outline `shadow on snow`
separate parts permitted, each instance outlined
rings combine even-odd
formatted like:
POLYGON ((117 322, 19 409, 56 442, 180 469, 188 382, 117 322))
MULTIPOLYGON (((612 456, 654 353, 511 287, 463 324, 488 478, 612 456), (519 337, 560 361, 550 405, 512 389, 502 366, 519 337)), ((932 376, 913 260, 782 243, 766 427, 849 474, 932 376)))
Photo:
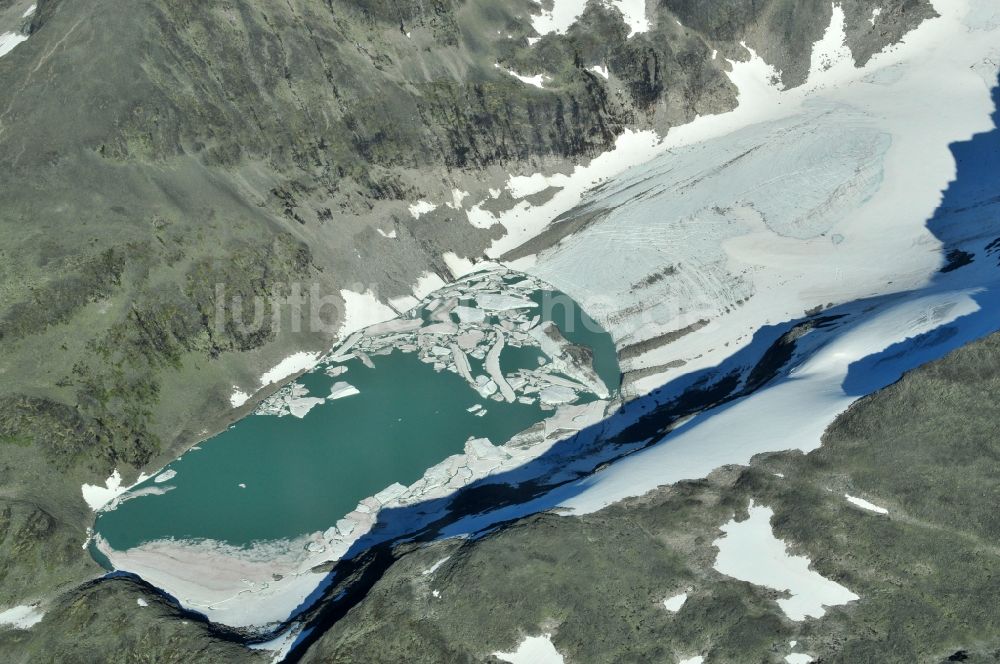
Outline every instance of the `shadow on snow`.
POLYGON ((999 329, 1000 193, 1000 86, 993 88, 995 129, 950 146, 958 171, 927 227, 943 243, 943 267, 922 289, 851 302, 808 316, 759 329, 750 343, 717 366, 678 377, 647 395, 631 400, 605 420, 559 441, 541 456, 517 468, 479 480, 449 496, 402 507, 382 509, 371 532, 355 543, 343 558, 332 566, 325 580, 288 621, 308 624, 285 661, 298 661, 305 649, 361 600, 399 556, 393 549, 403 542, 422 543, 446 537, 477 537, 520 517, 554 508, 588 487, 581 479, 593 475, 601 466, 652 445, 670 445, 669 431, 678 426, 688 427, 716 415, 759 389, 793 379, 788 372, 837 337, 897 303, 937 293, 972 289, 979 310, 926 333, 901 341, 851 364, 842 386, 845 395, 860 397, 892 384, 907 371, 999 329))

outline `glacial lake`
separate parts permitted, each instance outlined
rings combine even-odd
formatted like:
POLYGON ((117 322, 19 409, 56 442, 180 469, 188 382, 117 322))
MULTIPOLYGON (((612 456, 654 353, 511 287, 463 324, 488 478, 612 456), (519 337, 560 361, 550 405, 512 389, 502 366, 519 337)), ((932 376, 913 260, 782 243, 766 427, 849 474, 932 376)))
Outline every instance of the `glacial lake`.
MULTIPOLYGON (((176 459, 156 476, 134 487, 115 508, 98 513, 94 530, 115 550, 122 551, 156 540, 213 540, 239 547, 262 541, 285 539, 327 529, 355 508, 358 503, 395 483, 411 485, 430 467, 462 451, 468 438, 486 438, 498 445, 554 413, 552 406, 543 410, 540 400, 525 396, 511 403, 482 395, 463 377, 395 347, 371 354, 372 369, 358 357, 323 362, 295 381, 300 394, 324 398, 337 383, 349 382, 359 393, 314 404, 303 417, 253 413, 176 459)), ((572 301, 557 292, 534 290, 524 295, 539 307, 521 310, 519 321, 537 315, 527 326, 550 319, 569 343, 592 349, 594 370, 612 394, 618 389, 620 377, 613 340, 578 307, 562 305, 572 301)), ((535 370, 547 360, 538 346, 507 344, 500 353, 500 367, 507 376, 520 369, 535 370)), ((486 374, 483 360, 469 356, 472 376, 486 374)), ((478 326, 500 331, 497 317, 489 315, 478 326)), ((573 404, 596 400, 596 395, 581 391, 573 404)), ((92 547, 96 559, 107 567, 108 561, 92 547)), ((461 304, 475 306, 475 298, 461 298, 461 304)))

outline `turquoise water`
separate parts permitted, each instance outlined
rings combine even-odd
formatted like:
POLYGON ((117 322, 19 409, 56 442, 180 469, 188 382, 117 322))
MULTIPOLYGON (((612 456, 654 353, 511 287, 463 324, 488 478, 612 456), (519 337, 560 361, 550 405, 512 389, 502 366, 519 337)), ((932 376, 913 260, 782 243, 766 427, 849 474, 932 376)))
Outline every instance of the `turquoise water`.
MULTIPOLYGON (((166 494, 141 496, 121 503, 116 510, 99 514, 94 528, 114 549, 123 550, 157 539, 212 539, 243 547, 259 540, 288 538, 329 528, 364 499, 397 482, 408 485, 419 479, 426 469, 461 451, 470 436, 488 438, 497 445, 552 414, 537 406, 484 400, 459 376, 447 371, 437 372, 413 353, 396 352, 373 356, 374 370, 353 359, 346 374, 333 378, 326 376, 324 364, 299 379, 313 397, 327 397, 334 382, 345 381, 360 389, 360 394, 318 404, 302 419, 292 416, 250 415, 168 465, 177 476, 158 485, 151 479, 135 488, 174 486, 166 494), (466 410, 477 403, 488 411, 482 418, 466 410)), ((565 335, 577 344, 587 340, 595 349, 595 362, 613 389, 618 383, 618 369, 610 336, 579 331, 565 335)), ((504 371, 537 367, 538 349, 506 347, 501 356, 504 371)))
POLYGON ((545 290, 536 292, 529 298, 538 303, 541 320, 548 320, 554 322, 567 340, 578 345, 590 347, 594 353, 593 363, 594 369, 613 394, 620 386, 621 376, 614 341, 608 333, 568 296, 558 291, 545 290))

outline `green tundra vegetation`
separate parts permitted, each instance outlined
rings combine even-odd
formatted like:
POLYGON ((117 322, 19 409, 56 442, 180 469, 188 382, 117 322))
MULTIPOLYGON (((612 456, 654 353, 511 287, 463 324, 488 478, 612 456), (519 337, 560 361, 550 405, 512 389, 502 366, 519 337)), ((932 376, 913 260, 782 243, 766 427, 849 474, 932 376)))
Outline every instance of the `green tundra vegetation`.
MULTIPOLYGON (((564 170, 605 150, 628 128, 665 130, 704 114, 729 110, 737 103, 725 60, 747 58, 744 41, 780 70, 785 86, 803 82, 811 46, 830 22, 831 4, 804 0, 702 2, 666 0, 650 8, 653 29, 630 37, 620 13, 593 1, 574 28, 530 44, 533 1, 302 0, 295 2, 148 0, 39 0, 26 30, 31 37, 0 59, 0 590, 0 607, 43 601, 49 607, 48 629, 2 637, 6 643, 31 649, 39 633, 76 644, 75 618, 55 606, 106 607, 104 600, 81 600, 115 584, 80 585, 101 572, 81 546, 94 517, 81 498, 81 483, 99 484, 117 468, 127 483, 222 428, 253 406, 231 409, 232 387, 258 392, 260 375, 293 351, 325 351, 336 336, 342 313, 330 312, 322 329, 293 325, 286 312, 266 310, 261 326, 245 325, 251 314, 223 306, 234 297, 272 301, 290 294, 293 286, 339 300, 340 289, 377 292, 383 300, 407 294, 418 277, 429 272, 450 278, 442 254, 478 257, 500 231, 470 227, 461 210, 445 207, 415 220, 406 207, 419 198, 450 201, 452 188, 470 192, 469 201, 481 200, 510 173, 564 170), (502 69, 549 76, 544 89, 523 84, 502 69), (589 69, 606 65, 610 81, 589 69), (397 230, 392 242, 375 230, 397 230)), ((844 2, 849 44, 859 64, 934 12, 927 0, 849 0, 844 2), (866 28, 874 7, 882 9, 879 31, 866 28)), ((0 20, 23 14, 17 0, 0 0, 0 20)), ((88 620, 117 620, 96 610, 88 620)))
POLYGON ((701 654, 707 664, 719 662, 782 662, 792 648, 823 662, 995 662, 1000 656, 1000 609, 994 599, 1000 588, 1000 518, 995 510, 1000 452, 1000 335, 994 335, 903 376, 902 381, 856 403, 829 428, 819 450, 758 455, 748 467, 723 467, 704 480, 683 482, 578 518, 548 514, 521 519, 477 541, 446 541, 404 553, 360 603, 312 645, 303 662, 482 661, 492 652, 513 652, 524 636, 551 633, 554 646, 571 662, 671 662, 701 654), (807 555, 816 571, 853 591, 861 600, 828 609, 823 618, 791 622, 775 602, 784 594, 724 576, 713 568, 721 524, 745 517, 749 501, 773 508, 772 530, 795 555, 807 555), (844 494, 863 497, 889 511, 885 516, 851 505, 844 494), (689 596, 678 613, 667 612, 661 601, 684 591, 689 596), (421 573, 446 556, 450 556, 432 576, 421 573))

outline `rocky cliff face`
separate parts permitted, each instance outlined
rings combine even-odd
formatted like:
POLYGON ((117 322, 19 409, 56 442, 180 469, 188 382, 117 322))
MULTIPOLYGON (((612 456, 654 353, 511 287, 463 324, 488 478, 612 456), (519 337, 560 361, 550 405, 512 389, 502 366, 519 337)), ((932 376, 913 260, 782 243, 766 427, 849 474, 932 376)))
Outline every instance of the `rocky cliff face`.
MULTIPOLYGON (((450 197, 454 188, 480 197, 501 174, 563 168, 604 151, 626 128, 668 128, 737 104, 725 58, 746 59, 743 41, 780 70, 785 86, 802 82, 812 45, 829 23, 830 3, 799 0, 650 3, 650 31, 632 35, 617 8, 593 2, 564 34, 536 35, 530 19, 539 7, 523 0, 409 3, 372 0, 301 0, 285 3, 96 0, 41 0, 24 27, 31 38, 0 59, 0 462, 10 490, 2 498, 21 534, 3 539, 3 558, 28 550, 0 574, 0 606, 40 599, 97 570, 79 548, 90 516, 78 493, 119 467, 130 478, 223 426, 233 416, 228 397, 235 384, 254 392, 261 373, 293 350, 325 350, 344 314, 340 289, 377 292, 383 299, 404 295, 426 271, 450 277, 441 255, 479 256, 496 233, 468 226, 461 204, 419 220, 406 207, 424 196, 450 197), (271 300, 289 295, 294 284, 329 296, 338 303, 321 328, 296 332, 287 316, 254 328, 224 304, 234 298, 271 300), (544 77, 541 89, 508 74, 544 77), (375 230, 395 231, 391 241, 375 230)), ((932 13, 923 0, 854 0, 844 3, 850 45, 859 63, 932 13)), ((0 2, 0 16, 21 14, 21 3, 0 2)))

